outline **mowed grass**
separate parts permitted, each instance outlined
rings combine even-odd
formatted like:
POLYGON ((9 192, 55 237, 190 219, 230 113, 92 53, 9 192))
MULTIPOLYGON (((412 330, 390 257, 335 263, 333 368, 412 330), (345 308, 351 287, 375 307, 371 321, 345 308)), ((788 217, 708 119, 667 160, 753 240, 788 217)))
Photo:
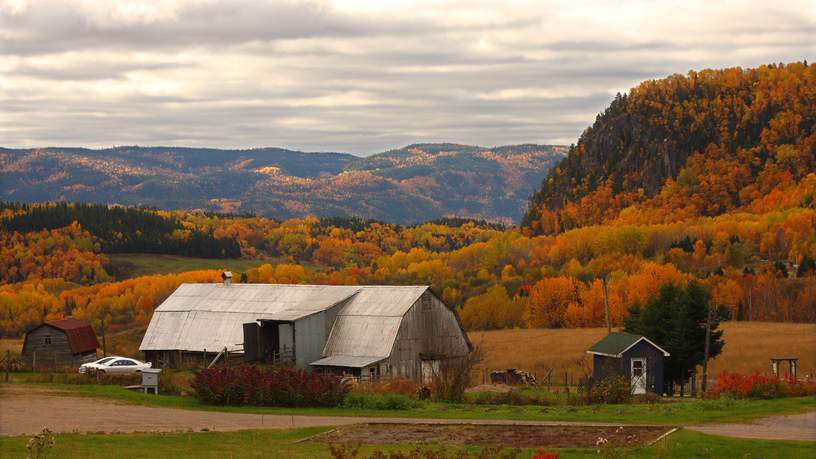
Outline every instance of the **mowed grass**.
MULTIPOLYGON (((606 328, 585 328, 581 329, 522 329, 470 332, 469 337, 482 352, 483 358, 474 375, 475 383, 481 383, 483 378, 489 379, 489 371, 513 368, 534 372, 542 380, 551 369, 553 384, 563 384, 565 372, 569 373, 571 381, 584 376, 585 372, 591 371, 591 360, 585 350, 606 335, 606 328)), ((771 356, 791 356, 800 358, 798 373, 800 377, 816 374, 816 324, 805 324, 762 322, 726 322, 721 325, 725 347, 722 354, 710 362, 709 373, 712 378, 724 371, 744 373, 771 373, 770 360, 771 356)))
MULTIPOLYGON (((322 427, 287 430, 250 430, 234 432, 203 432, 136 434, 63 434, 55 436, 55 447, 47 452, 48 458, 76 458, 99 457, 137 458, 171 457, 180 458, 247 458, 258 457, 281 458, 332 458, 327 444, 298 441, 330 429, 322 427)), ((595 449, 543 449, 558 452, 558 457, 563 459, 609 457, 646 458, 662 457, 685 458, 715 457, 722 458, 811 458, 816 442, 773 441, 734 439, 681 430, 650 447, 607 451, 602 455, 595 449)), ((0 438, 0 458, 26 457, 26 437, 0 438)), ((410 451, 418 445, 403 445, 360 446, 361 457, 368 457, 376 450, 383 452, 410 451)), ((448 446, 445 451, 451 455, 464 450, 474 453, 481 451, 478 447, 448 446)), ((519 451, 518 458, 531 458, 536 450, 524 449, 519 451)), ((438 449, 439 445, 420 445, 423 449, 438 449)))
POLYGON ((275 259, 218 259, 196 258, 172 255, 150 254, 110 254, 106 256, 110 259, 111 269, 118 279, 157 274, 177 273, 196 270, 220 269, 238 272, 245 272, 249 269, 268 263, 277 264, 286 261, 275 259))

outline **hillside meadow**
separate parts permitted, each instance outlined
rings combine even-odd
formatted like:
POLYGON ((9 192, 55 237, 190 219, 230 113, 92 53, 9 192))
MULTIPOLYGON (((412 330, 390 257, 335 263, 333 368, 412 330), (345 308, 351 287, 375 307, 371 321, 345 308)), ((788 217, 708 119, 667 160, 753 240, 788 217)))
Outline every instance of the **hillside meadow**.
MULTIPOLYGON (((514 368, 536 373, 540 381, 551 370, 553 370, 553 384, 563 383, 565 371, 570 374, 570 379, 581 377, 592 368, 590 355, 586 354, 586 350, 606 334, 606 328, 579 328, 575 329, 517 329, 470 332, 469 337, 482 354, 482 360, 478 365, 475 377, 477 382, 492 370, 514 368)), ((775 323, 771 322, 726 322, 721 325, 725 347, 722 354, 711 361, 709 371, 712 378, 725 371, 744 373, 771 373, 770 360, 771 356, 784 357, 799 357, 799 377, 816 374, 816 324, 775 323)), ((783 365, 783 372, 787 372, 787 365, 783 365)))

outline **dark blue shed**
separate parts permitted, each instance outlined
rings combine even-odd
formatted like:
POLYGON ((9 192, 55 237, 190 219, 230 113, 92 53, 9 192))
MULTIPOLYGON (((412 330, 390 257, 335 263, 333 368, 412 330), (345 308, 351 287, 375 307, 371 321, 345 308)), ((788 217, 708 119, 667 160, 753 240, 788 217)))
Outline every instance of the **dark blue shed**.
POLYGON ((644 336, 622 332, 615 332, 608 335, 589 349, 587 353, 593 354, 593 380, 597 381, 616 376, 623 376, 631 381, 632 393, 637 394, 643 394, 649 392, 660 394, 664 393, 664 358, 671 355, 653 342, 644 336))

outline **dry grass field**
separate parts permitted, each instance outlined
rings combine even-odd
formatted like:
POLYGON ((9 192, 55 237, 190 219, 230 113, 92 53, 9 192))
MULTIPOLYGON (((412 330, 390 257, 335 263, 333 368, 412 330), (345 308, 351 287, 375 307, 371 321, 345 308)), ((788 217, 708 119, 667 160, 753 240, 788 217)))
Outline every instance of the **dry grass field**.
MULTIPOLYGON (((557 377, 554 381, 563 382, 565 372, 569 372, 571 378, 580 377, 591 368, 591 361, 584 351, 606 334, 605 328, 586 329, 522 329, 473 332, 469 335, 474 344, 482 350, 482 361, 479 366, 479 383, 482 375, 496 369, 515 368, 536 373, 540 380, 551 368, 557 377)), ((816 375, 816 324, 771 323, 767 322, 729 322, 723 324, 725 347, 722 354, 710 363, 710 373, 713 377, 724 371, 747 373, 756 372, 771 373, 770 356, 790 356, 799 358, 799 376, 816 375)))
MULTIPOLYGON (((552 368, 554 382, 562 383, 566 371, 572 379, 580 378, 587 371, 591 371, 591 361, 585 350, 605 335, 605 328, 586 329, 521 329, 472 332, 468 335, 482 353, 482 360, 478 367, 478 376, 474 373, 474 383, 481 383, 483 375, 497 369, 515 368, 535 372, 540 379, 552 368)), ((770 356, 791 356, 799 358, 799 376, 816 375, 816 324, 802 324, 759 322, 729 322, 722 325, 726 345, 722 355, 712 361, 710 370, 712 377, 724 371, 751 373, 755 371, 770 373, 770 356)), ((133 329, 111 334, 108 338, 109 353, 138 357, 138 346, 145 329, 133 329)), ((0 339, 0 352, 3 357, 8 348, 12 354, 20 355, 23 339, 0 339)))
POLYGON ((18 355, 21 353, 23 344, 23 339, 0 339, 0 359, 4 358, 7 351, 10 351, 12 355, 18 355))

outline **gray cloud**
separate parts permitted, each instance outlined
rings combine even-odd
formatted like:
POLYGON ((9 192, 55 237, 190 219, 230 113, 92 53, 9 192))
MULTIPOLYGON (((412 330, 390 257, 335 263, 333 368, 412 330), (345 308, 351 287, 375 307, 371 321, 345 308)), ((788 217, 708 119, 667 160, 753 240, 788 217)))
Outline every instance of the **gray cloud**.
POLYGON ((749 66, 814 58, 816 15, 802 0, 773 6, 762 2, 592 2, 532 2, 526 5, 503 6, 472 1, 401 6, 393 2, 351 6, 346 3, 194 0, 93 0, 28 2, 0 0, 0 137, 4 146, 104 146, 123 144, 241 147, 276 146, 308 150, 331 150, 367 154, 413 142, 450 141, 484 145, 573 142, 618 91, 625 91, 640 81, 707 67, 749 66))

